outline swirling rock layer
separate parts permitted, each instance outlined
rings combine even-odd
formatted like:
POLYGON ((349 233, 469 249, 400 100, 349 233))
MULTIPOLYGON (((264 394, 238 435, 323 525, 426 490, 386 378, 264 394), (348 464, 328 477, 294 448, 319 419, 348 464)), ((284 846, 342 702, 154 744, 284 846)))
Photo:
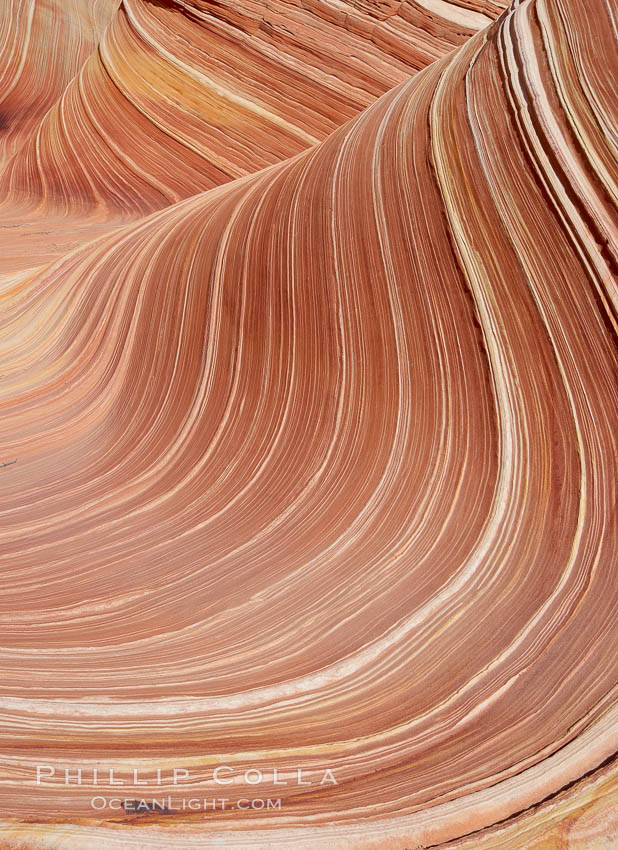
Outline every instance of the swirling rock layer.
MULTIPOLYGON (((453 51, 374 99, 412 69, 419 50, 409 18, 424 9, 432 26, 445 5, 384 3, 235 5, 126 0, 34 136, 8 157, 2 177, 6 214, 27 210, 1 282, 2 438, 0 561, 3 576, 0 789, 6 847, 330 847, 543 847, 613 841, 615 825, 616 492, 616 177, 615 9, 582 0, 523 0, 453 51), (232 807, 191 813, 173 801, 166 812, 92 811, 93 795, 112 797, 228 798, 232 807), (351 76, 353 51, 306 58, 311 26, 369 50, 389 31, 388 50, 369 54, 362 82, 351 76), (217 54, 216 41, 232 31, 256 59, 250 75, 222 93, 221 76, 234 48, 217 54), (264 782, 213 785, 213 771, 222 766, 234 776, 260 769, 264 782), (326 72, 336 76, 333 101, 316 103, 312 84, 326 72), (281 798, 277 812, 238 808, 246 797, 281 798), (217 133, 237 170, 212 170, 217 133), (291 83, 282 67, 308 86, 283 102, 273 92, 291 83), (256 109, 256 90, 270 78, 268 116, 256 109), (335 129, 338 96, 357 117, 335 129), (199 75, 218 80, 215 108, 199 75), (174 768, 187 772, 182 795, 171 779, 174 768), (109 95, 130 79, 134 97, 109 95), (82 767, 82 784, 61 781, 82 767), (126 782, 118 793, 109 769, 126 782), (240 166, 241 145, 254 146, 240 166)), ((469 22, 499 10, 469 5, 460 14, 469 22)), ((438 55, 457 39, 443 33, 438 55)))
MULTIPOLYGON (((202 0, 123 0, 93 52, 56 101, 61 81, 55 53, 49 50, 47 59, 59 80, 52 86, 32 68, 35 83, 44 89, 48 111, 7 165, 0 181, 0 197, 24 199, 64 211, 95 207, 113 214, 144 214, 266 166, 312 146, 397 83, 444 54, 491 21, 504 5, 503 0, 466 0, 461 5, 440 1, 437 6, 396 2, 342 2, 338 0, 225 2, 213 3, 202 0)), ((49 17, 71 22, 86 10, 80 9, 49 17)), ((18 31, 23 32, 30 22, 21 8, 18 31)), ((11 50, 21 62, 29 56, 23 51, 11 50)), ((107 12, 119 4, 113 0, 98 0, 107 3, 107 12)), ((79 63, 77 52, 71 70, 79 63)))

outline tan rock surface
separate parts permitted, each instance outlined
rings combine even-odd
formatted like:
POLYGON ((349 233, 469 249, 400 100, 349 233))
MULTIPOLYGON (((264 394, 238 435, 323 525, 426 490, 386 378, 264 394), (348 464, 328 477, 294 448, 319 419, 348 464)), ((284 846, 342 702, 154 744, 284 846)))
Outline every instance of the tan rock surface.
MULTIPOLYGON (((616 115, 614 13, 607 4, 577 0, 523 0, 453 52, 396 86, 338 129, 321 124, 322 143, 283 151, 279 162, 207 191, 190 192, 192 159, 145 158, 142 174, 102 163, 110 149, 79 117, 71 128, 91 146, 53 172, 56 106, 40 125, 49 143, 40 174, 66 207, 53 205, 49 241, 39 235, 51 193, 32 182, 29 214, 0 285, 0 437, 6 466, 0 469, 1 632, 0 837, 6 847, 121 848, 275 847, 306 848, 503 847, 611 847, 615 839, 616 529, 616 115), (92 808, 92 797, 228 797, 234 809, 144 815, 92 808), (214 768, 262 769, 263 784, 213 785, 214 768), (137 769, 150 785, 92 786, 95 766, 103 776, 137 769), (281 798, 279 811, 247 811, 237 806, 243 798, 281 798), (82 766, 84 784, 62 784, 62 770, 82 766), (37 786, 36 764, 54 767, 55 776, 37 786), (188 771, 187 785, 173 786, 172 768, 188 771), (69 236, 70 221, 82 221, 82 232, 69 236), (274 768, 289 784, 272 784, 274 768), (309 786, 294 781, 300 767, 309 786)), ((115 61, 132 64, 130 14, 189 27, 209 5, 127 1, 102 38, 115 61)), ((167 111, 154 96, 134 140, 165 114, 178 135, 198 131, 185 119, 192 90, 155 62, 131 79, 171 98, 167 111), (186 100, 171 105, 175 84, 186 100)), ((354 12, 405 33, 405 4, 358 4, 354 12)), ((269 4, 273 22, 313 10, 334 10, 335 4, 269 4)), ((220 21, 250 31, 253 9, 218 5, 220 21)), ((3 172, 4 185, 30 170, 28 141, 3 172)), ((95 64, 89 59, 66 91, 66 104, 86 81, 95 64)), ((17 191, 4 202, 7 217, 20 197, 17 191)), ((311 126, 289 108, 294 128, 311 126)), ((106 116, 123 133, 121 113, 106 116)))

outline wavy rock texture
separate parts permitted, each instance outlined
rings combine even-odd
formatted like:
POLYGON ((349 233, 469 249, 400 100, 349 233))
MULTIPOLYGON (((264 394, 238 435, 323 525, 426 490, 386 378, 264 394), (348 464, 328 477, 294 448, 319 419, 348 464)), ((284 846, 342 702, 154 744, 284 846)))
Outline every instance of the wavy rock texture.
MULTIPOLYGON (((92 54, 2 172, 6 216, 29 203, 16 248, 3 261, 0 402, 4 467, 0 469, 2 673, 0 771, 1 839, 6 847, 211 847, 401 848, 451 843, 455 847, 609 847, 616 838, 616 483, 617 168, 615 9, 596 0, 523 0, 449 54, 409 77, 498 12, 495 6, 397 3, 281 3, 245 5, 124 1, 92 54), (260 785, 255 797, 281 797, 281 811, 140 814, 91 810, 92 793, 117 795, 114 786, 35 784, 36 764, 138 771, 153 795, 173 794, 171 767, 189 770, 191 797, 247 798, 246 784, 212 789, 216 765, 277 771, 288 786, 260 785), (248 77, 233 77, 242 55, 252 68, 248 77), (319 784, 327 768, 339 784, 319 784), (295 784, 298 766, 312 785, 295 784)), ((126 785, 121 796, 145 796, 142 787, 126 785)))
POLYGON ((493 19, 505 4, 499 0, 467 0, 463 3, 342 2, 335 0, 252 2, 192 0, 124 0, 93 53, 6 168, 0 182, 0 197, 29 199, 65 211, 81 206, 103 208, 110 214, 144 214, 284 159, 312 146, 396 84, 443 55, 493 19))
POLYGON ((458 45, 500 13, 505 0, 463 0, 459 2, 347 2, 327 0, 243 3, 163 0, 47 0, 6 0, 0 13, 0 221, 0 273, 28 269, 51 260, 118 225, 288 157, 318 142, 394 85, 458 45))
POLYGON ((4 0, 0 12, 0 162, 4 161, 23 145, 58 99, 92 53, 118 5, 118 0, 4 0))

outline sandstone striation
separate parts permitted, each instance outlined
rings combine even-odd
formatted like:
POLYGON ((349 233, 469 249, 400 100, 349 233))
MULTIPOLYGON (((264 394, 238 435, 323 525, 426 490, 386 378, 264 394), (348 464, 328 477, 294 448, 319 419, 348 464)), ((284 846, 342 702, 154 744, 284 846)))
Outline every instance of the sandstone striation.
POLYGON ((17 462, 0 470, 0 671, 0 846, 11 848, 250 848, 395 848, 443 845, 466 848, 591 847, 616 838, 616 621, 617 175, 615 8, 590 0, 517 0, 504 12, 491 3, 179 2, 124 0, 91 55, 2 172, 5 217, 24 209, 16 248, 4 258, 0 283, 0 460, 17 462), (227 797, 232 808, 188 811, 180 800, 227 797), (276 811, 243 809, 244 798, 280 798, 276 811), (135 811, 139 798, 167 798, 164 810, 135 811), (112 810, 93 807, 92 798, 129 800, 112 810), (243 778, 248 769, 262 772, 260 784, 243 778))

